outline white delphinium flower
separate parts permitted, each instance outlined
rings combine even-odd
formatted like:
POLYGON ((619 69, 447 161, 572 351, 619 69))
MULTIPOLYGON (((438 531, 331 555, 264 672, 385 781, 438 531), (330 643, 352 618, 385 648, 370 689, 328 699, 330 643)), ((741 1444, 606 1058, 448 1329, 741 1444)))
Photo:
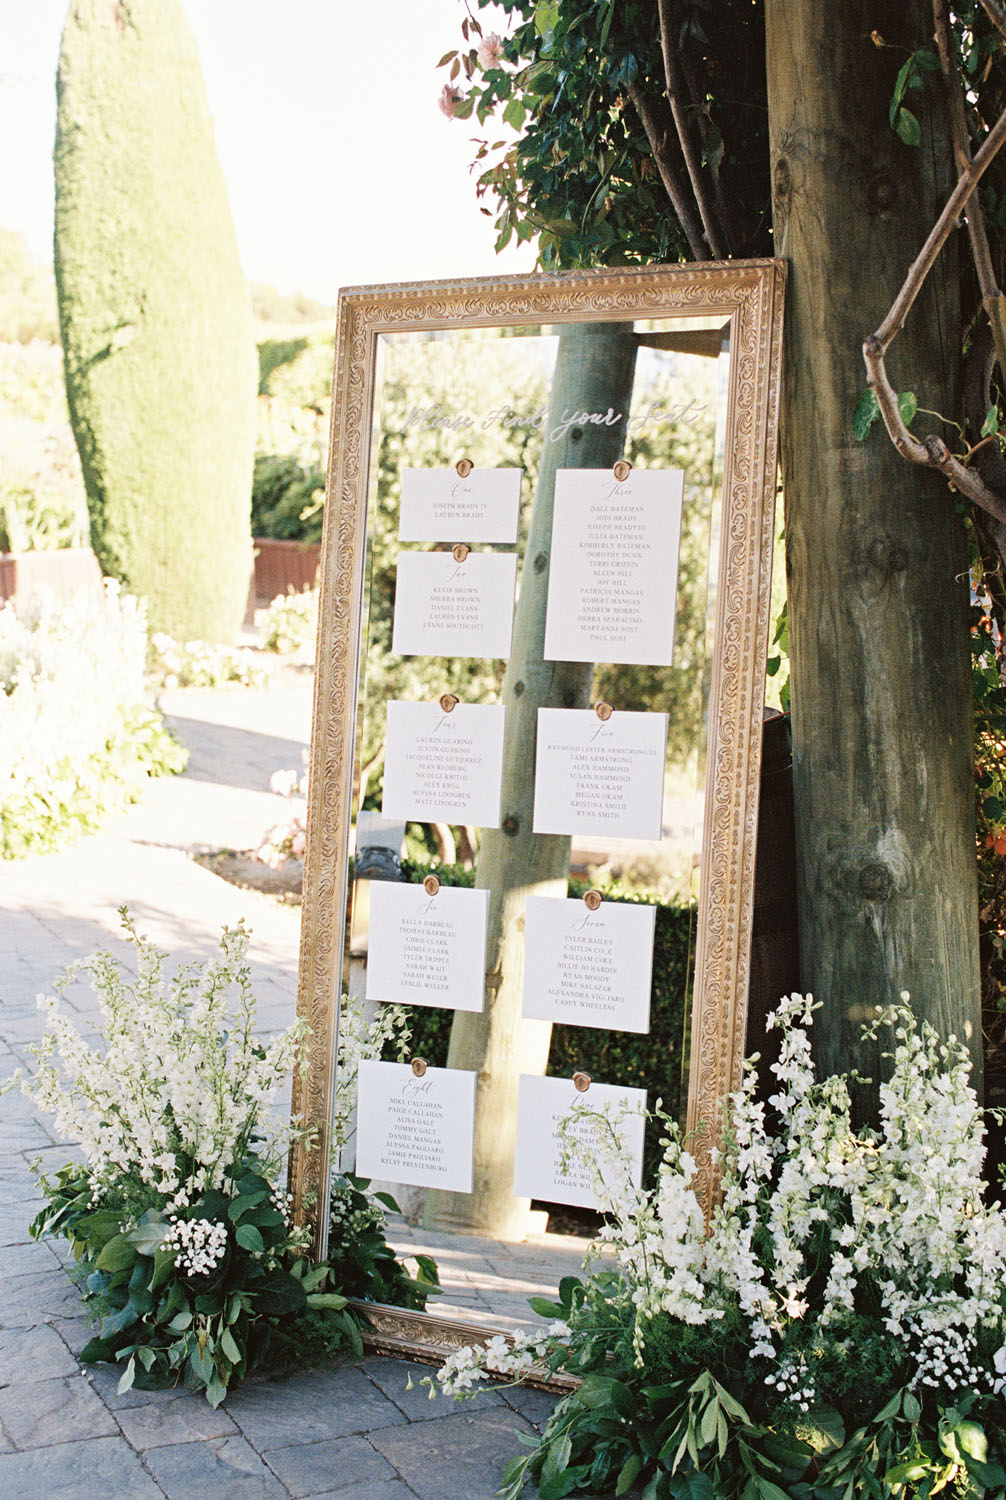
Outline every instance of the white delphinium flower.
POLYGON ((254 1146, 264 1171, 275 1172, 291 1140, 292 1127, 270 1114, 270 1106, 287 1079, 305 1029, 300 1021, 265 1045, 254 1034, 255 1008, 247 959, 248 933, 241 925, 222 934, 220 959, 204 967, 185 965, 168 985, 163 973, 165 955, 139 936, 124 915, 124 923, 135 946, 137 974, 127 985, 111 954, 99 954, 70 968, 57 985, 56 997, 39 997, 48 1022, 35 1054, 39 1068, 22 1086, 42 1108, 55 1114, 58 1131, 81 1146, 94 1192, 121 1177, 149 1190, 170 1209, 186 1206, 209 1188, 222 1188, 232 1167, 254 1146), (88 973, 101 1008, 100 1047, 88 1046, 64 1012, 60 997, 72 979, 88 973))

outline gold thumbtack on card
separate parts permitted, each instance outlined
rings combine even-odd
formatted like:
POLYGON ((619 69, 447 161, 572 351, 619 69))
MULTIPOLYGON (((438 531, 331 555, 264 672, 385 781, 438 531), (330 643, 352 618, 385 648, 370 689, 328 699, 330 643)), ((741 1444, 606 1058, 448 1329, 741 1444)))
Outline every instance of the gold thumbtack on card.
POLYGON ((627 460, 622 459, 616 462, 613 467, 613 476, 620 482, 624 482, 628 477, 631 472, 632 466, 627 460))
POLYGON ((455 562, 462 563, 466 560, 471 550, 468 544, 462 543, 457 543, 452 548, 452 556, 455 562))
POLYGON ((590 1087, 592 1081, 590 1073, 579 1071, 573 1074, 573 1082, 577 1091, 584 1094, 590 1087))
POLYGON ((462 457, 455 465, 456 473, 462 478, 467 478, 474 466, 471 460, 462 457))
POLYGON ((419 1078, 423 1077, 427 1070, 427 1063, 422 1057, 415 1057, 411 1063, 411 1068, 414 1075, 419 1078))
POLYGON ((602 903, 603 899, 601 892, 596 889, 590 889, 584 894, 583 899, 584 903, 590 911, 594 912, 599 908, 602 903))
POLYGON ((595 712, 597 716, 602 722, 606 722, 612 715, 614 711, 611 705, 603 700, 599 700, 595 706, 595 712))
POLYGON ((432 897, 436 895, 440 888, 440 882, 438 878, 435 874, 430 874, 423 880, 423 887, 427 894, 432 897))
POLYGON ((444 693, 438 700, 441 708, 445 714, 451 713, 458 704, 460 700, 454 695, 450 693, 444 693))

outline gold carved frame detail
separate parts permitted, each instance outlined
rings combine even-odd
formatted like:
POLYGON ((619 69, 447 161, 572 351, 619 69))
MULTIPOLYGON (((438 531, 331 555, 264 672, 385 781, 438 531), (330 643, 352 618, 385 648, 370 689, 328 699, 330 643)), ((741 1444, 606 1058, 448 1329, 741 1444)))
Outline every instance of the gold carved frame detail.
MULTIPOLYGON (((785 264, 762 260, 582 272, 353 289, 340 296, 335 349, 330 459, 327 489, 302 922, 298 1012, 312 1027, 303 1072, 295 1078, 293 1112, 316 1131, 313 1148, 301 1143, 291 1156, 291 1185, 297 1215, 314 1230, 316 1251, 323 1253, 328 1194, 328 1144, 344 948, 359 634, 378 336, 385 333, 695 316, 729 321, 731 354, 709 730, 688 1104, 688 1128, 702 1128, 696 1153, 707 1203, 716 1185, 709 1152, 719 1133, 721 1100, 738 1085, 743 1051, 750 952, 765 657, 769 618, 785 264)), ((430 1355, 469 1341, 478 1330, 428 1316, 375 1307, 370 1313, 377 1347, 430 1355)))

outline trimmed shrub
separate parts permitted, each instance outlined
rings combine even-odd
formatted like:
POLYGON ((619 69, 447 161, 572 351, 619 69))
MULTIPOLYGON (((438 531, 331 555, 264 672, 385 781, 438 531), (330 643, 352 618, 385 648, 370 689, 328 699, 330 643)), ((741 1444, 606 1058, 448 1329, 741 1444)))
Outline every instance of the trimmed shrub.
POLYGON ((233 640, 243 618, 251 563, 248 499, 254 446, 257 363, 249 305, 195 46, 178 0, 72 0, 64 31, 59 63, 55 179, 55 266, 69 408, 87 490, 94 548, 104 570, 147 600, 151 625, 183 639, 233 640))

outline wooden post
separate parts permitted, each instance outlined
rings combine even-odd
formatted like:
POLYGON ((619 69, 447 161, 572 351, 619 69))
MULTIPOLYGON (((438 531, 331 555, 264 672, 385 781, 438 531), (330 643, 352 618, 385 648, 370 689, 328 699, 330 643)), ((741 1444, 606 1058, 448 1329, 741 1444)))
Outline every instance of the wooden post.
POLYGON ((541 707, 586 708, 595 664, 543 661, 543 652, 556 469, 609 467, 622 456, 634 376, 636 341, 631 324, 586 324, 561 332, 538 484, 521 575, 511 652, 501 696, 507 710, 501 829, 483 831, 475 884, 490 892, 484 1012, 456 1012, 451 1033, 448 1066, 478 1072, 473 1193, 432 1192, 427 1199, 426 1224, 477 1229, 505 1238, 522 1238, 531 1226, 529 1200, 513 1197, 513 1165, 519 1074, 545 1074, 551 1023, 521 1019, 525 895, 566 896, 572 843, 568 836, 532 834, 537 709, 541 707), (573 422, 557 442, 550 434, 576 413, 611 415, 611 423, 573 422))
MULTIPOLYGON (((933 24, 929 0, 853 0, 823 10, 818 0, 767 0, 766 23, 776 249, 790 261, 782 440, 789 589, 794 780, 803 986, 824 1004, 814 1031, 818 1059, 827 1073, 855 1066, 876 1078, 883 1048, 864 1049, 859 1024, 873 1006, 895 1002, 903 989, 939 1032, 968 1039, 980 1061, 967 551, 953 496, 941 477, 904 462, 879 427, 862 443, 853 437, 850 415, 865 386, 861 341, 880 323, 953 184, 951 151, 938 81, 910 95, 925 137, 920 148, 906 147, 889 126, 888 107, 897 71, 907 53, 929 41, 933 24)), ((949 246, 915 306, 890 361, 898 389, 916 391, 919 405, 953 418, 960 337, 955 256, 949 246)))

